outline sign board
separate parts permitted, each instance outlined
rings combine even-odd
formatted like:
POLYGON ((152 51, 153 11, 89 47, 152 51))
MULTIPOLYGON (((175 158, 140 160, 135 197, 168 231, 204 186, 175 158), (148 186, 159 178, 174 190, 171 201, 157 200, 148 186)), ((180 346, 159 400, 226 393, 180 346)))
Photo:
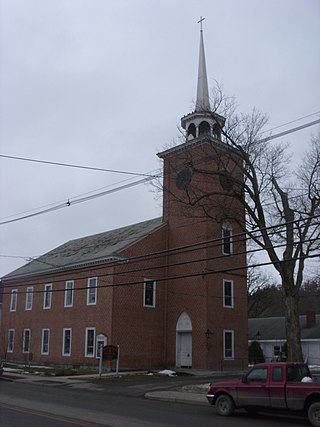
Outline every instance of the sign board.
POLYGON ((118 359, 118 347, 113 345, 108 345, 103 347, 103 359, 106 360, 114 360, 118 359))

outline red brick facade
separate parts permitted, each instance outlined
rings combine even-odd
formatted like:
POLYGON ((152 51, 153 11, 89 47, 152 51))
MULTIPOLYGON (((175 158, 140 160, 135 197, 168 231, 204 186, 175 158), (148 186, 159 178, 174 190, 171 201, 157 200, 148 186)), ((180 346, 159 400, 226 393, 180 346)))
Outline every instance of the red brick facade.
MULTIPOLYGON (((16 278, 14 274, 4 279, 1 357, 15 361, 25 361, 32 353, 32 361, 37 363, 67 365, 97 365, 97 335, 103 333, 107 338, 107 344, 120 345, 120 365, 124 368, 144 368, 184 366, 215 369, 244 365, 247 357, 247 320, 245 254, 244 240, 234 241, 231 255, 222 255, 222 221, 199 215, 189 215, 184 211, 183 196, 184 192, 176 187, 177 172, 185 163, 185 154, 194 160, 198 158, 198 168, 203 158, 208 167, 208 155, 202 141, 197 145, 185 143, 184 148, 164 155, 164 188, 163 219, 155 229, 125 247, 119 254, 122 260, 72 268, 66 271, 51 273, 34 273, 31 278, 16 278), (144 279, 156 282, 151 306, 145 306, 144 279), (88 304, 88 278, 97 278, 96 298, 92 295, 94 304, 88 304), (45 284, 52 284, 51 308, 44 308, 45 284), (66 307, 66 281, 73 281, 72 306, 66 307), (32 287, 32 307, 26 305, 28 288, 32 287), (10 307, 12 297, 10 292, 17 289, 16 307, 10 307), (224 295, 224 281, 228 282, 230 297, 224 295)), ((241 233, 236 225, 232 223, 232 234, 241 233)), ((210 160, 210 170, 216 170, 217 164, 210 160)), ((197 186, 201 184, 201 177, 193 177, 197 186)))

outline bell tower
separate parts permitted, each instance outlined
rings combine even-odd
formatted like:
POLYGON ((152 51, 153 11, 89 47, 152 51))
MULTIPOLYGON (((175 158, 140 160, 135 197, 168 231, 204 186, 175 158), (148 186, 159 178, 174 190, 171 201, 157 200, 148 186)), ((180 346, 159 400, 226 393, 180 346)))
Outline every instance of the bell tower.
POLYGON ((168 249, 166 271, 167 280, 164 286, 167 302, 165 319, 166 325, 166 363, 170 365, 221 370, 221 366, 232 367, 246 363, 247 353, 247 308, 245 239, 233 239, 233 235, 241 235, 240 225, 229 220, 230 210, 237 213, 238 220, 244 218, 244 212, 240 202, 232 197, 228 177, 230 173, 241 182, 243 172, 241 159, 235 151, 220 139, 225 122, 225 118, 216 113, 210 104, 205 57, 202 18, 200 18, 200 43, 196 102, 194 111, 181 118, 181 123, 185 138, 183 142, 158 154, 163 161, 163 220, 167 225, 166 245, 168 249))

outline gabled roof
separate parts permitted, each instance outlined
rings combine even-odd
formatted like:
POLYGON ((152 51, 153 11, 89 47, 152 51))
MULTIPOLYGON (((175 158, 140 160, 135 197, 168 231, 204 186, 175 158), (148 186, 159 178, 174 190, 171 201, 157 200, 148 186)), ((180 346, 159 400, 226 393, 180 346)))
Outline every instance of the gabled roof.
MULTIPOLYGON (((275 340, 286 340, 285 317, 269 317, 267 318, 252 318, 248 320, 248 340, 255 340, 258 332, 260 336, 260 341, 275 340)), ((307 327, 306 315, 299 316, 300 320, 301 332, 301 340, 316 339, 320 339, 320 314, 316 314, 315 317, 316 322, 314 326, 310 328, 307 327)))
POLYGON ((54 273, 76 268, 95 265, 122 259, 121 252, 126 248, 152 232, 163 225, 162 217, 98 234, 72 240, 58 247, 8 274, 2 278, 4 283, 21 278, 26 278, 50 273, 54 273))

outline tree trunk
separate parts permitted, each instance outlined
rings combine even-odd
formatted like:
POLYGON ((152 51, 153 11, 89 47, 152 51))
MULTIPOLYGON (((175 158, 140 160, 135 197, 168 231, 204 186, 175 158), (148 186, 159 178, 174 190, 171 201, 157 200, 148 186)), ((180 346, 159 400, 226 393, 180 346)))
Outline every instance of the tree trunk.
POLYGON ((286 308, 286 320, 285 324, 286 328, 287 348, 287 360, 290 362, 302 362, 303 358, 301 344, 301 333, 299 317, 298 300, 297 296, 286 295, 284 299, 285 304, 286 308))

